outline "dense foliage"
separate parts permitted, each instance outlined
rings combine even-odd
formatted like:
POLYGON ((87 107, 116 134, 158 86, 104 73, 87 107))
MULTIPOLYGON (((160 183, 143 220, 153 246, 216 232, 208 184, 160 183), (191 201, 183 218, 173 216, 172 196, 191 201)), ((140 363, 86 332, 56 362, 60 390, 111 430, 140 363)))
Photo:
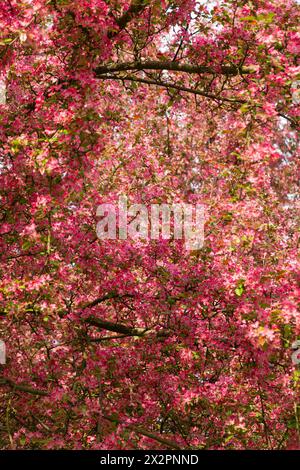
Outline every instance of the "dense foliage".
POLYGON ((299 3, 291 0, 237 0, 211 1, 181 0, 0 0, 1 103, 0 108, 0 336, 7 344, 7 361, 0 370, 0 448, 141 449, 251 449, 299 448, 299 371, 291 359, 291 345, 300 335, 299 182, 298 99, 299 3), (182 240, 99 240, 96 235, 96 209, 99 203, 116 202, 122 193, 132 202, 147 204, 181 202, 205 204, 205 245, 197 251, 187 251, 182 240))

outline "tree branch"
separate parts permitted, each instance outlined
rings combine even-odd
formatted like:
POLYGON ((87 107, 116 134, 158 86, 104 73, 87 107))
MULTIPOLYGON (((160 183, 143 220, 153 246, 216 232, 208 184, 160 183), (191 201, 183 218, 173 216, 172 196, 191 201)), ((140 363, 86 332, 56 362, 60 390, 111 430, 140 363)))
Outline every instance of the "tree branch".
POLYGON ((45 396, 49 395, 47 391, 33 388, 30 387, 25 384, 18 384, 14 382, 7 378, 0 377, 0 385, 5 385, 9 386, 14 392, 14 390, 41 396, 45 396))
MULTIPOLYGON (((182 447, 181 447, 175 442, 168 439, 163 438, 155 434, 149 432, 143 428, 139 427, 140 426, 136 427, 135 425, 128 424, 130 425, 125 425, 127 429, 131 430, 136 433, 145 436, 158 442, 170 448, 178 450, 182 450, 182 447)), ((122 422, 115 418, 110 417, 106 415, 103 415, 103 418, 118 425, 122 425, 122 422)))
MULTIPOLYGON (((137 427, 129 424, 130 425, 126 425, 126 428, 129 429, 138 434, 140 434, 156 441, 168 447, 180 450, 181 449, 178 444, 174 442, 156 435, 156 434, 151 433, 141 427, 137 427)), ((24 384, 17 384, 10 380, 6 378, 0 377, 0 385, 7 385, 12 388, 13 391, 20 391, 31 394, 41 396, 49 396, 48 391, 32 388, 24 384)), ((103 416, 103 418, 118 425, 122 424, 118 419, 107 416, 103 416)))
MULTIPOLYGON (((91 315, 82 319, 83 322, 89 325, 98 327, 98 328, 124 335, 129 336, 144 336, 150 334, 154 332, 154 328, 137 328, 128 326, 121 323, 117 323, 110 321, 104 320, 93 315, 91 315)), ((105 301, 114 299, 118 300, 122 300, 124 298, 129 298, 134 297, 133 294, 128 294, 130 293, 120 295, 116 292, 111 292, 107 294, 83 305, 83 306, 78 308, 79 312, 96 306, 105 301)), ((169 330, 161 330, 156 332, 156 337, 164 337, 169 335, 169 330)), ((64 310, 59 311, 59 316, 62 317, 68 314, 68 311, 64 310)))
MULTIPOLYGON (((142 336, 148 330, 141 328, 135 328, 129 327, 125 325, 103 320, 91 315, 87 318, 84 319, 85 322, 93 326, 97 326, 99 328, 129 336, 142 336)), ((120 295, 115 292, 111 292, 88 303, 83 306, 80 310, 85 310, 88 308, 92 308, 103 302, 107 300, 114 299, 121 299, 125 297, 133 297, 129 294, 120 295)))
MULTIPOLYGON (((119 27, 119 30, 121 30, 125 29, 127 25, 131 20, 145 9, 148 3, 148 0, 133 0, 127 11, 123 14, 120 18, 116 19, 116 22, 119 27)), ((116 36, 119 32, 119 31, 110 31, 107 36, 111 39, 116 36)))
POLYGON ((95 326, 99 328, 118 333, 129 336, 142 336, 146 334, 146 333, 151 330, 148 330, 144 328, 135 328, 127 326, 123 324, 119 324, 112 322, 100 319, 96 317, 92 316, 88 317, 84 321, 90 325, 95 326))
POLYGON ((115 292, 111 292, 109 293, 90 302, 89 302, 82 307, 81 306, 81 310, 84 310, 88 308, 91 308, 107 300, 112 299, 120 299, 128 297, 133 297, 133 295, 131 294, 127 294, 121 295, 115 292))
POLYGON ((116 76, 103 76, 102 79, 118 80, 123 81, 129 81, 142 83, 152 85, 154 85, 166 88, 171 88, 177 90, 186 92, 206 97, 212 99, 220 101, 224 101, 232 103, 240 103, 242 104, 247 102, 241 99, 233 98, 229 98, 223 97, 199 90, 175 84, 159 81, 147 79, 144 79, 133 76, 120 77, 116 76))
POLYGON ((235 76, 237 75, 251 73, 251 68, 235 66, 220 66, 219 68, 215 68, 203 65, 179 64, 181 63, 170 61, 147 61, 145 62, 133 62, 117 63, 109 65, 105 65, 99 66, 94 69, 95 73, 98 78, 102 78, 103 74, 120 72, 121 71, 131 71, 154 70, 162 71, 164 70, 182 72, 190 74, 211 74, 216 75, 220 74, 228 76, 235 76))

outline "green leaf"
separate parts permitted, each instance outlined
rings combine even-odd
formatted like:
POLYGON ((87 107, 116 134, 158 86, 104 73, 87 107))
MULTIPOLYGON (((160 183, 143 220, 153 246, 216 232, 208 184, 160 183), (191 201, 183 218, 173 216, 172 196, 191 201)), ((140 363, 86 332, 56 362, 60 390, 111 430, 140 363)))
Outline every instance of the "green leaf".
POLYGON ((22 245, 22 250, 26 250, 25 251, 29 249, 31 246, 31 242, 29 240, 25 241, 22 245))
POLYGON ((227 437, 226 438, 224 442, 226 444, 234 438, 234 435, 230 435, 227 437))
POLYGON ((255 23, 257 22, 257 18, 254 16, 248 16, 240 18, 241 21, 246 21, 255 23))
POLYGON ((239 297, 244 293, 245 289, 244 285, 244 281, 242 280, 241 282, 240 280, 235 290, 235 294, 239 297))
POLYGON ((242 114, 243 112, 243 114, 247 112, 249 108, 247 103, 244 103, 239 109, 242 114))
POLYGON ((293 376, 293 380, 296 386, 298 383, 299 381, 300 383, 300 370, 295 370, 293 376))
POLYGON ((272 22, 275 15, 275 13, 271 12, 267 14, 260 14, 255 17, 250 15, 245 17, 240 18, 241 21, 245 21, 253 23, 264 22, 265 24, 269 24, 272 22))
POLYGON ((9 44, 14 40, 11 38, 5 38, 0 40, 0 45, 5 45, 9 44))
POLYGON ((259 21, 263 21, 264 23, 269 24, 272 22, 275 15, 275 13, 271 12, 267 14, 259 14, 257 17, 257 18, 259 21))

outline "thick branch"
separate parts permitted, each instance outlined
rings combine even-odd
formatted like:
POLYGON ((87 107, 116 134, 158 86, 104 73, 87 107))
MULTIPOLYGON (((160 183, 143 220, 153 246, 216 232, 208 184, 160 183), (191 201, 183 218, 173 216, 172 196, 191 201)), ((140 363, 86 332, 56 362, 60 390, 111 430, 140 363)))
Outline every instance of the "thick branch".
POLYGON ((163 71, 165 70, 183 72, 190 74, 220 74, 228 76, 233 76, 250 73, 251 69, 245 67, 241 68, 237 66, 221 66, 220 68, 216 68, 203 65, 182 64, 177 62, 169 61, 148 61, 144 62, 135 62, 115 63, 115 64, 99 66, 94 69, 97 77, 101 78, 103 74, 120 72, 123 71, 133 71, 152 70, 163 71))
MULTIPOLYGON (((90 317, 84 319, 85 322, 93 326, 96 326, 102 329, 118 333, 129 336, 142 336, 148 330, 141 328, 133 328, 125 325, 103 320, 91 315, 90 317)), ((131 297, 131 295, 129 294, 120 295, 114 292, 111 292, 88 303, 81 307, 81 310, 85 310, 88 308, 92 308, 103 302, 107 300, 116 299, 121 299, 125 297, 131 297)))
POLYGON ((47 396, 48 392, 43 390, 32 388, 28 386, 25 384, 19 384, 15 383, 9 379, 0 377, 0 385, 5 385, 9 386, 12 390, 20 391, 31 394, 42 396, 47 396))
MULTIPOLYGON (((144 336, 153 333, 153 328, 137 328, 128 326, 121 323, 117 323, 110 321, 104 320, 93 315, 91 315, 83 319, 83 322, 89 325, 98 327, 98 328, 117 333, 122 335, 131 336, 144 336)), ((122 300, 124 298, 128 298, 135 297, 131 294, 119 294, 115 292, 111 292, 106 294, 101 297, 99 297, 94 300, 83 305, 78 311, 83 311, 89 308, 93 308, 103 302, 114 299, 118 300, 122 300)), ((169 331, 165 330, 161 330, 156 332, 156 337, 164 337, 169 335, 169 331)), ((59 316, 69 313, 65 311, 60 311, 59 316)))
POLYGON ((124 298, 133 297, 131 294, 127 294, 121 295, 115 292, 111 292, 109 293, 90 302, 89 302, 82 307, 81 306, 81 310, 84 310, 88 308, 91 308, 107 300, 114 299, 120 299, 124 298))
MULTIPOLYGON (((130 430, 131 430, 137 434, 140 434, 156 441, 172 449, 181 450, 183 449, 175 442, 157 435, 149 432, 143 428, 139 426, 131 425, 130 424, 125 427, 130 430)), ((119 420, 108 416, 103 416, 103 418, 109 421, 118 424, 116 425, 122 424, 119 420)))
POLYGON ((124 29, 131 20, 140 13, 144 10, 148 3, 148 0, 133 0, 133 1, 128 9, 117 21, 117 23, 120 28, 120 29, 124 29))
MULTIPOLYGON (((148 3, 148 0, 133 0, 127 11, 119 18, 115 20, 120 29, 121 30, 125 29, 128 23, 135 17, 144 10, 148 3)), ((112 38, 118 34, 118 31, 111 31, 108 35, 109 38, 112 38)))
POLYGON ((114 339, 119 339, 128 338, 128 336, 132 336, 131 334, 129 335, 119 334, 121 335, 107 336, 98 338, 94 338, 90 337, 88 338, 90 343, 99 343, 113 340, 114 339))
POLYGON ((100 319, 93 316, 87 317, 84 321, 90 325, 95 326, 99 328, 118 333, 123 334, 129 336, 141 336, 145 335, 148 330, 144 328, 134 328, 127 326, 123 324, 116 323, 100 319))

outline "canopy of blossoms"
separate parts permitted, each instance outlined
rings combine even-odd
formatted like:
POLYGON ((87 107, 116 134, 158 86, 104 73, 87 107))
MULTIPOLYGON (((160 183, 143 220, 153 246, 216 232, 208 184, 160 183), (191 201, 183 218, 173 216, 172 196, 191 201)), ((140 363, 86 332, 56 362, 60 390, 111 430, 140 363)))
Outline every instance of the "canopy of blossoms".
POLYGON ((0 366, 0 445, 2 449, 299 449, 300 410, 299 399, 300 368, 292 361, 292 343, 300 337, 299 180, 299 71, 299 3, 292 0, 230 0, 218 1, 170 0, 0 0, 0 338, 6 344, 6 363, 0 366), (96 234, 96 207, 103 203, 115 204, 123 193, 132 204, 190 203, 205 206, 205 236, 203 248, 187 251, 182 240, 149 239, 99 240, 96 234))

